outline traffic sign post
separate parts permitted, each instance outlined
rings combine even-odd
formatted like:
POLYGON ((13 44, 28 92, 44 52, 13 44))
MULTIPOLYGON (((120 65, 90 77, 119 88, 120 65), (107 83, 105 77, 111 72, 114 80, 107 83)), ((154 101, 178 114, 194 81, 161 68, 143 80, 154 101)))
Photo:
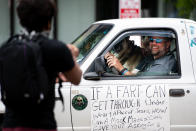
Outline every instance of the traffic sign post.
POLYGON ((141 16, 141 0, 119 0, 119 18, 140 18, 141 16))

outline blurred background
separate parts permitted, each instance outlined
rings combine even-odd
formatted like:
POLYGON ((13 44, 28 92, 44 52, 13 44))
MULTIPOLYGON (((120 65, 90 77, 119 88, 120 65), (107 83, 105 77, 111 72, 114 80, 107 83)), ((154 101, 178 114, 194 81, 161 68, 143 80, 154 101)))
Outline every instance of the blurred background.
MULTIPOLYGON (((189 19, 196 20, 196 0, 53 0, 57 3, 58 14, 53 22, 54 26, 53 25, 52 37, 67 43, 70 43, 80 34, 95 21, 111 19, 121 18, 121 13, 125 13, 129 14, 129 13, 134 11, 129 9, 125 10, 123 6, 129 5, 125 8, 135 8, 136 17, 156 17, 179 18, 185 18, 189 19), (134 1, 137 4, 133 5, 134 1)), ((17 0, 0 0, 0 14, 1 18, 0 23, 0 44, 11 36, 15 34, 20 32, 21 28, 19 21, 16 14, 16 10, 17 0)))

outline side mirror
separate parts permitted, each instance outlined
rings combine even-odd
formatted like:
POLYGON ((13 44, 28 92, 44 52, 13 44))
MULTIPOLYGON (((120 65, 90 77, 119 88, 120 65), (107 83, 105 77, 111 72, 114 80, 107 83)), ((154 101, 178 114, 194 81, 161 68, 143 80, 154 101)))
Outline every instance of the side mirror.
POLYGON ((101 76, 100 78, 100 75, 95 72, 87 72, 89 73, 85 73, 83 77, 85 78, 83 79, 90 80, 100 80, 101 76))

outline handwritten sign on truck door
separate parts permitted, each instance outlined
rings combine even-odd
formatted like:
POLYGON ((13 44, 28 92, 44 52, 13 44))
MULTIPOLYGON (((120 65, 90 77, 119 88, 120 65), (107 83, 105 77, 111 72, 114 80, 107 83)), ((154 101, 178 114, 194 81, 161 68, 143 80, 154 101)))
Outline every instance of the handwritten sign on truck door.
POLYGON ((92 125, 91 131, 170 131, 169 106, 169 92, 165 85, 105 85, 103 86, 97 86, 90 88, 92 89, 91 110, 92 110, 91 115, 92 125))

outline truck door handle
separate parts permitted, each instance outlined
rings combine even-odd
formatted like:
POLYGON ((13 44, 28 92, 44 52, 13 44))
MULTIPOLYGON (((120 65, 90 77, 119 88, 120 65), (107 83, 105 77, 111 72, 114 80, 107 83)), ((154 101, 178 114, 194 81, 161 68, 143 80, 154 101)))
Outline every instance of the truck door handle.
POLYGON ((184 89, 170 89, 169 91, 169 95, 175 97, 180 97, 185 95, 185 93, 184 89))

